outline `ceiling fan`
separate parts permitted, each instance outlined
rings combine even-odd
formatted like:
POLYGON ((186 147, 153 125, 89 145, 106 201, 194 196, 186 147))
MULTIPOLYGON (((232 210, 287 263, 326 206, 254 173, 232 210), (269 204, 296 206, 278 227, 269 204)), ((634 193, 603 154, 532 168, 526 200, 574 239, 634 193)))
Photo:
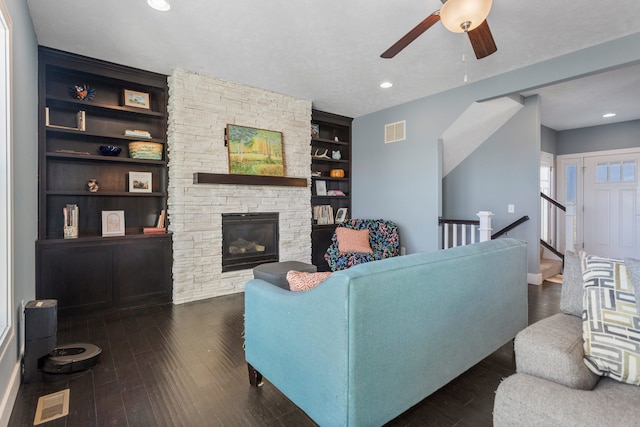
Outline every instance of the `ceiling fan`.
POLYGON ((497 48, 486 20, 492 5, 492 0, 442 0, 443 5, 441 9, 432 13, 382 54, 382 58, 391 59, 432 26, 439 21, 450 31, 459 33, 463 32, 467 33, 477 59, 483 58, 496 52, 497 48))

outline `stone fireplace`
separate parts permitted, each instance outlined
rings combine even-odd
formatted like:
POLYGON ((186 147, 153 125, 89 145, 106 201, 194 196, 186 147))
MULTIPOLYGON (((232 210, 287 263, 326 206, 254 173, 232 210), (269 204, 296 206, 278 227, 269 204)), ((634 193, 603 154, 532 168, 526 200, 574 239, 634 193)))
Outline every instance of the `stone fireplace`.
POLYGON ((196 173, 228 174, 228 155, 224 140, 224 133, 227 123, 283 132, 285 176, 300 178, 310 182, 310 138, 311 102, 183 70, 175 70, 169 77, 168 165, 169 169, 168 202, 169 230, 173 235, 173 302, 177 304, 244 291, 244 283, 253 278, 252 269, 227 269, 223 267, 223 216, 230 214, 245 214, 266 213, 277 214, 278 241, 277 256, 281 261, 298 261, 311 263, 311 226, 310 183, 302 187, 273 185, 253 185, 221 183, 201 183, 194 177, 196 173))
POLYGON ((265 262, 275 262, 279 260, 278 227, 278 213, 231 213, 222 215, 222 272, 250 269, 265 262))

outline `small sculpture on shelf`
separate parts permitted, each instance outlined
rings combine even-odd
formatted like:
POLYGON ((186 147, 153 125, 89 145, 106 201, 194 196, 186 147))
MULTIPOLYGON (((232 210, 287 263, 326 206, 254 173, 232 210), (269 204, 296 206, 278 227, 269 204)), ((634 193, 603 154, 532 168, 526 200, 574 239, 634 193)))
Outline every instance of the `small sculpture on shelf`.
POLYGON ((328 153, 328 149, 325 149, 323 153, 320 154, 319 149, 316 149, 312 156, 313 158, 320 159, 329 159, 328 153))
POLYGON ((338 149, 338 151, 332 151, 332 159, 336 160, 340 160, 341 158, 341 153, 338 149))
POLYGON ((96 178, 93 179, 89 179, 89 180, 87 183, 88 190, 93 193, 97 192, 99 190, 99 186, 96 178))
POLYGON ((92 99, 95 95, 95 89, 91 88, 85 84, 80 85, 73 85, 68 88, 69 94, 72 98, 83 100, 88 100, 92 99))

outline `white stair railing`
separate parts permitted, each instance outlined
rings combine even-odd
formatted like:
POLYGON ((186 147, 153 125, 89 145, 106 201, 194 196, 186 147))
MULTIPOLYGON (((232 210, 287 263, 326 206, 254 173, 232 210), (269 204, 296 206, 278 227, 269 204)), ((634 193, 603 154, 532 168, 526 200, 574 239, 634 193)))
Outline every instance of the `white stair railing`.
POLYGON ((444 219, 440 218, 439 223, 443 228, 443 249, 475 243, 484 241, 491 240, 491 218, 494 214, 488 211, 482 211, 477 214, 480 220, 462 220, 444 219))

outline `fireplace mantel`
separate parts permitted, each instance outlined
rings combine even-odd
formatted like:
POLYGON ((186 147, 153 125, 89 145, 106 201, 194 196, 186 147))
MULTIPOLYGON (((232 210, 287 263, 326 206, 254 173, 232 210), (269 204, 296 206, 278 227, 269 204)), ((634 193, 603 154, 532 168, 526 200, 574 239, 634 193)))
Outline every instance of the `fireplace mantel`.
POLYGON ((279 177, 273 176, 260 176, 250 175, 228 174, 221 174, 197 172, 194 175, 193 180, 194 184, 217 184, 240 185, 258 185, 281 186, 307 187, 308 182, 306 178, 279 177))

